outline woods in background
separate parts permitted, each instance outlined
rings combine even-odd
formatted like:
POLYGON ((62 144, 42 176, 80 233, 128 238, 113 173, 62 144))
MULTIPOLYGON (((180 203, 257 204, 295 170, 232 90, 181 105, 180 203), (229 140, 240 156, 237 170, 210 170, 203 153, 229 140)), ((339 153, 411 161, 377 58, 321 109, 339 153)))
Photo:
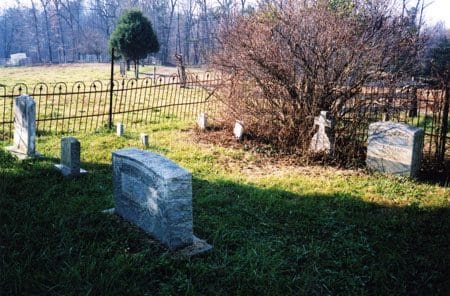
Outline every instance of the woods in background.
POLYGON ((246 14, 255 9, 249 4, 258 5, 255 1, 250 2, 246 0, 17 0, 15 5, 0 12, 0 59, 9 58, 11 54, 22 52, 26 53, 33 63, 63 63, 67 62, 104 61, 109 60, 108 49, 108 40, 124 10, 131 8, 139 8, 151 22, 160 43, 160 51, 152 57, 163 64, 175 64, 174 54, 182 54, 184 61, 188 64, 205 64, 205 58, 213 47, 217 28, 219 23, 235 14, 246 14))

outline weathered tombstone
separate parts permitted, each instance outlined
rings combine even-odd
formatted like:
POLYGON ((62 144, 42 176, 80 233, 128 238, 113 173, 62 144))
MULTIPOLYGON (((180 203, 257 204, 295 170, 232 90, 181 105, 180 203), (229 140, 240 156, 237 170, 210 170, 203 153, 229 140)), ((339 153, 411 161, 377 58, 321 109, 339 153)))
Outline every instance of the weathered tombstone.
POLYGON ((14 134, 13 145, 5 148, 20 159, 31 158, 41 156, 36 151, 36 147, 35 143, 36 139, 36 105, 34 99, 26 94, 15 98, 13 107, 14 117, 14 134))
POLYGON ((369 125, 368 143, 366 163, 368 168, 375 171, 407 176, 412 178, 416 177, 420 167, 424 136, 424 130, 421 128, 417 128, 406 124, 390 122, 376 122, 369 125))
POLYGON ((213 248, 204 241, 197 238, 193 235, 192 190, 192 177, 190 173, 170 160, 152 152, 132 148, 115 151, 112 155, 115 208, 114 212, 143 229, 167 246, 171 250, 186 248, 189 255, 193 255, 209 250, 213 248))
POLYGON ((314 118, 314 129, 317 125, 319 127, 317 132, 313 136, 310 145, 310 151, 317 153, 322 153, 324 152, 328 154, 332 154, 334 149, 334 137, 333 133, 334 123, 332 119, 327 119, 327 111, 321 111, 319 116, 314 118))
POLYGON ((244 132, 244 127, 242 122, 238 120, 236 120, 233 131, 233 133, 236 139, 240 141, 241 140, 242 140, 244 132))
POLYGON ((200 113, 197 119, 197 123, 200 130, 206 130, 207 126, 207 114, 202 112, 203 113, 200 113))
POLYGON ((124 124, 119 122, 118 124, 117 122, 116 132, 118 137, 119 135, 119 137, 123 136, 124 132, 124 124))
POLYGON ((140 137, 142 145, 146 148, 149 146, 149 138, 148 134, 142 133, 141 132, 140 137))
POLYGON ((76 138, 72 137, 65 137, 61 139, 61 164, 55 164, 55 168, 59 171, 66 177, 75 177, 86 173, 88 172, 80 167, 80 142, 76 138))

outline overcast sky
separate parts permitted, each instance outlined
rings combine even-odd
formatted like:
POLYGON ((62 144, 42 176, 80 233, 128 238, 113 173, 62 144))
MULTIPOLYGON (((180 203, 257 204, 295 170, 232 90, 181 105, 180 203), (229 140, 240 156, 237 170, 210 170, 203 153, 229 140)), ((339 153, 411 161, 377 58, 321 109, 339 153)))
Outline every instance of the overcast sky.
MULTIPOLYGON (((433 25, 440 21, 444 22, 449 29, 450 27, 450 0, 425 0, 429 5, 425 11, 426 21, 428 25, 433 25)), ((7 7, 15 5, 16 0, 0 0, 0 10, 1 10, 7 7)), ((20 0, 21 3, 28 4, 30 0, 20 0)))

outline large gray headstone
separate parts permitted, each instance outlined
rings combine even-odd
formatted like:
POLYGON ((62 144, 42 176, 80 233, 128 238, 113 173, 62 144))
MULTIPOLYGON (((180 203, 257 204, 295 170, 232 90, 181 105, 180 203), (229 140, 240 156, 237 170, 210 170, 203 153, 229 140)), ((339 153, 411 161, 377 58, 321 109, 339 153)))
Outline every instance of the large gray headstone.
POLYGON ((115 151, 112 156, 113 166, 114 197, 115 203, 115 212, 127 220, 135 224, 173 250, 185 247, 190 248, 190 255, 200 252, 210 250, 211 246, 196 238, 193 234, 192 191, 192 175, 172 161, 160 155, 147 151, 132 148, 115 151))
POLYGON ((333 127, 334 123, 332 119, 327 118, 328 111, 321 111, 319 116, 314 118, 314 129, 318 125, 318 130, 313 136, 310 145, 310 150, 314 153, 321 153, 325 152, 325 153, 329 154, 333 153, 334 146, 334 142, 333 127))
POLYGON ((34 99, 27 95, 22 95, 15 98, 13 107, 14 117, 14 133, 13 146, 7 147, 9 151, 21 159, 37 156, 36 149, 36 105, 34 99))
POLYGON ((87 172, 80 168, 80 142, 76 138, 72 137, 65 137, 61 139, 61 164, 54 165, 63 175, 68 177, 71 176, 78 176, 87 172))
POLYGON ((372 170, 381 172, 408 176, 409 177, 416 177, 420 168, 424 134, 424 129, 415 127, 406 124, 390 122, 377 122, 369 125, 369 129, 367 155, 366 163, 368 168, 372 170))

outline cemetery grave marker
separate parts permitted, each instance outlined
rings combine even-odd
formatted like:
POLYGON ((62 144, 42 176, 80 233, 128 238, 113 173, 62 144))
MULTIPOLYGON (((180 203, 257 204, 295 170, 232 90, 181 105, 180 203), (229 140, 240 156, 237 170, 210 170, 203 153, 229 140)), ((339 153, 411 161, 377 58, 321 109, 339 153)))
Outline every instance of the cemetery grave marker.
POLYGON ((404 175, 410 177, 416 177, 420 167, 424 136, 424 129, 411 126, 406 124, 390 122, 376 122, 369 125, 368 145, 366 163, 368 168, 375 171, 400 175, 404 175))

